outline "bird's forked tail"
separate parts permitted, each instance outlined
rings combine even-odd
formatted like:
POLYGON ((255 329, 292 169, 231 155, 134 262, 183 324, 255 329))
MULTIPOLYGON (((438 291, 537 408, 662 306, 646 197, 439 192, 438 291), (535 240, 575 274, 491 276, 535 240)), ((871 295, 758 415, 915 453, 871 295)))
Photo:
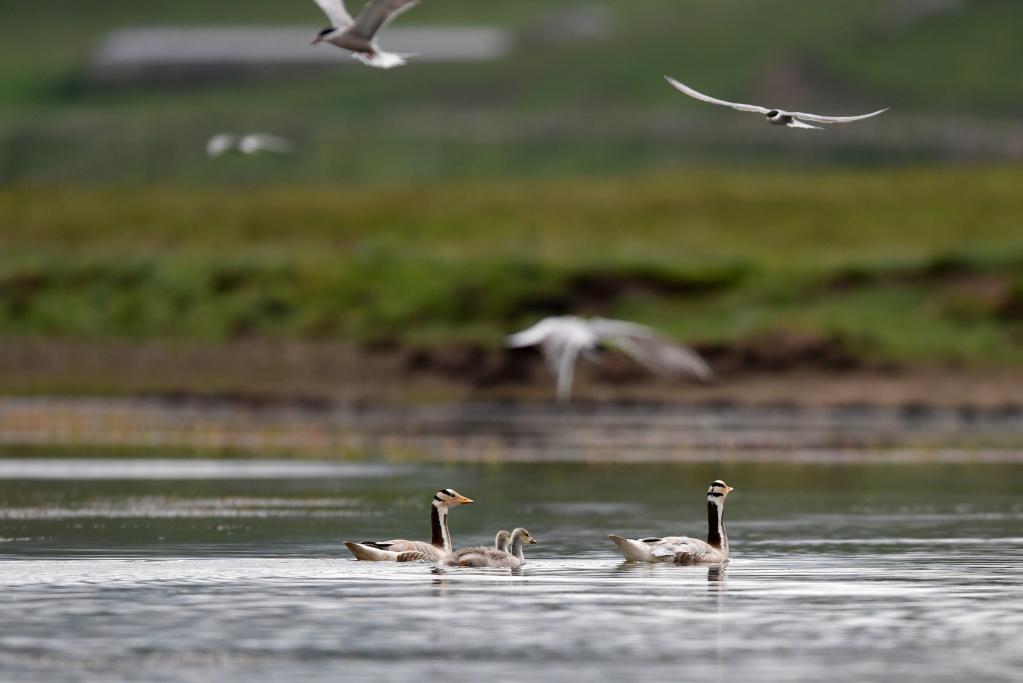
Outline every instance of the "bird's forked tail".
POLYGON ((406 57, 411 56, 394 53, 385 52, 380 50, 376 50, 368 53, 357 52, 353 53, 354 57, 363 63, 374 68, 389 69, 404 65, 406 64, 406 57))

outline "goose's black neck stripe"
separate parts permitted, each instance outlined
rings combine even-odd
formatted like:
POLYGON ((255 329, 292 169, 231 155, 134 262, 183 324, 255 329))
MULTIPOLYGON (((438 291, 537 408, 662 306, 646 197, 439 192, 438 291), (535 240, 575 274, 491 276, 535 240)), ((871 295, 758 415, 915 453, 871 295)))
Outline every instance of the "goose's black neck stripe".
POLYGON ((450 538, 447 526, 447 511, 441 512, 440 506, 433 504, 431 508, 431 544, 436 547, 441 548, 449 552, 451 549, 450 538))
POLYGON ((707 505, 708 523, 708 536, 707 541, 710 546, 720 549, 722 544, 720 509, 716 502, 708 501, 707 505))

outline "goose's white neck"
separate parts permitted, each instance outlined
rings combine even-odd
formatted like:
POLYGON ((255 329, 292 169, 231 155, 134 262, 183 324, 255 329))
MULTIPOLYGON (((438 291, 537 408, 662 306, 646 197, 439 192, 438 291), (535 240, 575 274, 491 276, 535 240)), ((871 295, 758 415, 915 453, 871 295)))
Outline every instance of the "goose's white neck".
POLYGON ((449 554, 453 549, 450 533, 448 527, 448 507, 442 503, 435 500, 431 507, 431 545, 442 549, 449 554))
POLYGON ((724 498, 723 497, 708 497, 707 505, 708 521, 708 536, 707 541, 709 545, 718 549, 726 556, 728 555, 728 539, 724 524, 724 498))
POLYGON ((510 543, 507 552, 521 560, 524 560, 524 553, 523 549, 525 544, 524 541, 525 534, 519 533, 512 534, 510 543))

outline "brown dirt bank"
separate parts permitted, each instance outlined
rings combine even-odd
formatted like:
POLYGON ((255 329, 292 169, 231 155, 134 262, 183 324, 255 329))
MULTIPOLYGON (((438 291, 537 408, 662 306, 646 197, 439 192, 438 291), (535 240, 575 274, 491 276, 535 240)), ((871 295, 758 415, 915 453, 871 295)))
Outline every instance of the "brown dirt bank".
MULTIPOLYGON (((210 396, 241 399, 254 402, 335 403, 408 403, 436 401, 497 400, 548 401, 554 386, 536 351, 511 351, 469 343, 433 348, 382 347, 362 348, 344 344, 245 340, 224 344, 0 339, 0 395, 210 396)), ((978 407, 988 409, 1019 409, 1023 404, 1023 369, 940 367, 898 367, 862 360, 840 339, 778 332, 731 346, 708 346, 701 349, 719 375, 715 384, 701 385, 655 378, 618 355, 607 353, 599 365, 581 364, 574 395, 579 402, 644 401, 673 403, 818 406, 843 405, 978 407)))

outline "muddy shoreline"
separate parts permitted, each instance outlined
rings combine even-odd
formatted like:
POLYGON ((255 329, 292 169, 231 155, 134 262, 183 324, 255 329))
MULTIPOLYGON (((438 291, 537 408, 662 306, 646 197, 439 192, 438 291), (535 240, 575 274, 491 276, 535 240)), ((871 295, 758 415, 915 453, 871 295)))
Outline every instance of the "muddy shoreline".
MULTIPOLYGON (((547 404, 552 399, 553 383, 538 353, 532 350, 512 351, 469 343, 438 347, 406 347, 394 344, 371 347, 332 343, 247 340, 223 344, 159 342, 34 340, 0 340, 0 396, 110 396, 167 399, 206 398, 255 405, 290 405, 317 408, 350 405, 404 405, 493 401, 547 404)), ((718 406, 873 406, 906 409, 933 407, 1008 412, 1023 410, 1023 369, 940 366, 905 367, 857 357, 841 340, 789 334, 741 346, 700 347, 717 374, 716 382, 704 385, 653 377, 624 357, 606 353, 599 364, 580 364, 574 398, 577 404, 636 403, 718 406)))

